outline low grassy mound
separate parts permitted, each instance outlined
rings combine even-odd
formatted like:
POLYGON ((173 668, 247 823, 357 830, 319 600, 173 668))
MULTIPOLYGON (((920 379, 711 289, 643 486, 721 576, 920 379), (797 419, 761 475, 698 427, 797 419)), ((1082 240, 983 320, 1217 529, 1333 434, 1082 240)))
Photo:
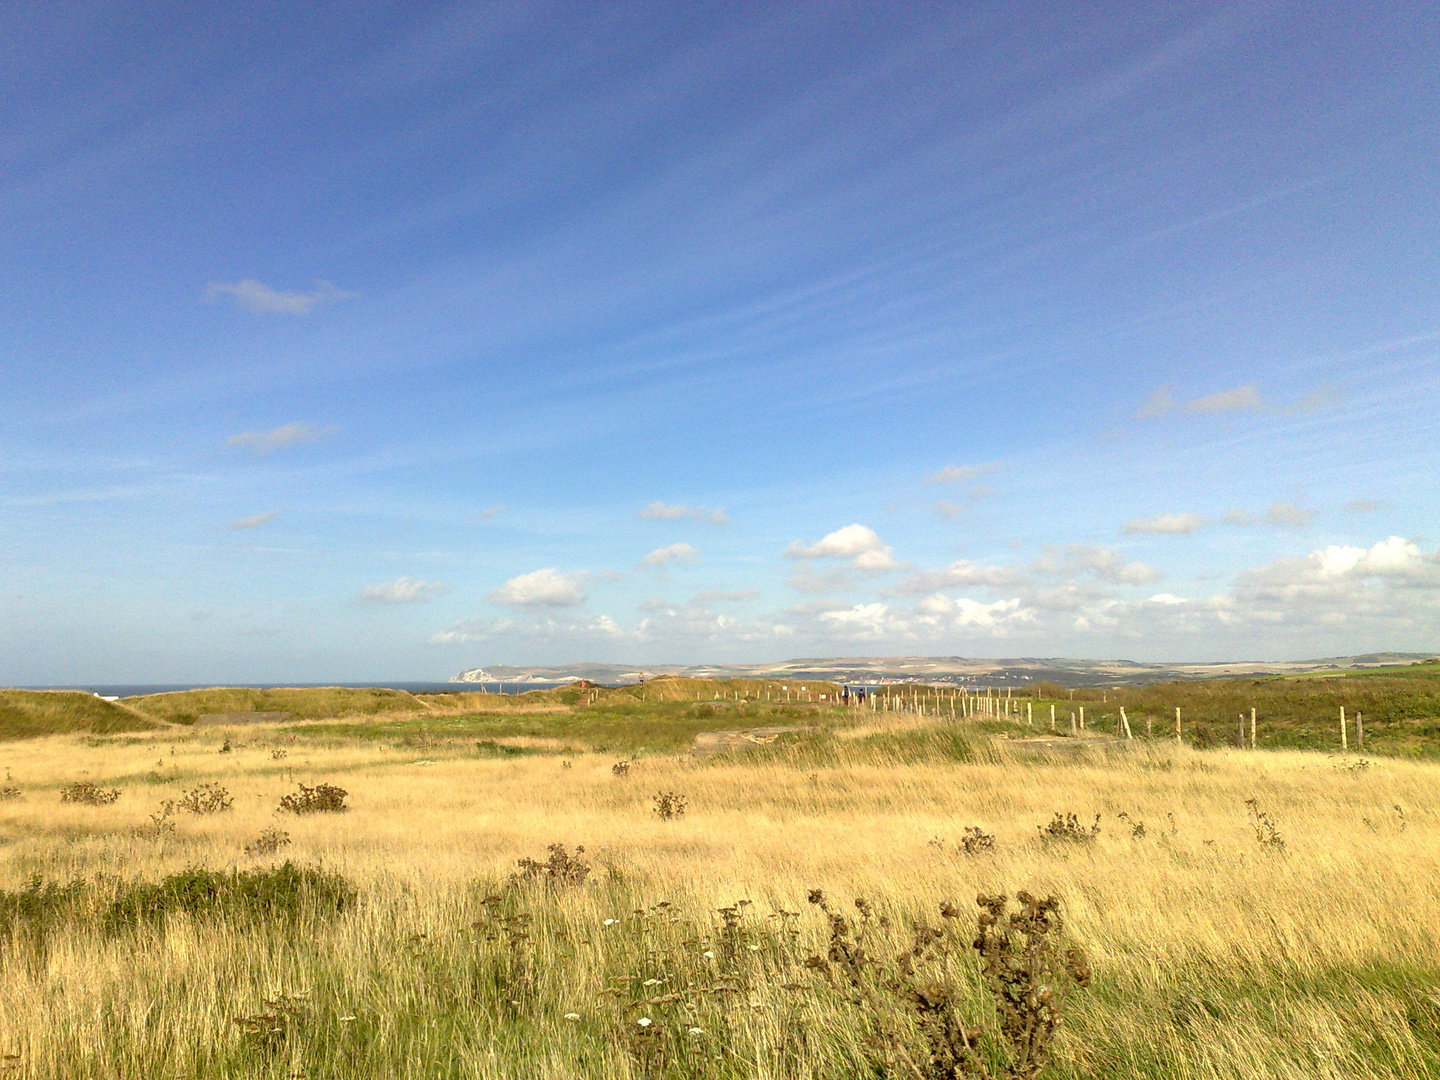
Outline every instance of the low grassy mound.
POLYGON ((81 691, 35 691, 4 689, 0 691, 0 739, 20 739, 67 733, 108 734, 123 732, 151 730, 159 726, 113 703, 81 691))
POLYGON ((350 716, 424 712, 427 707, 406 691, 377 688, 320 687, 316 688, 275 688, 271 689, 215 688, 138 696, 123 699, 125 704, 147 715, 174 722, 192 724, 202 715, 251 712, 285 712, 298 719, 320 719, 350 716))

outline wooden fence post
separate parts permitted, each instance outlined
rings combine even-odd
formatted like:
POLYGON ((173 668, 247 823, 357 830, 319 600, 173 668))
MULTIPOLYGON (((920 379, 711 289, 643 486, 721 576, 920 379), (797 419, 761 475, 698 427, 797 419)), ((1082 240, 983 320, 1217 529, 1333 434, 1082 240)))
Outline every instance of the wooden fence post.
POLYGON ((1342 741, 1342 751, 1348 751, 1348 735, 1346 718, 1344 706, 1340 706, 1339 712, 1340 720, 1340 730, 1342 741))
POLYGON ((1175 709, 1175 733, 1177 744, 1183 743, 1181 717, 1181 709, 1178 705, 1175 709))
POLYGON ((1056 717, 1055 706, 1052 702, 1050 706, 1050 729, 1055 732, 1056 729, 1056 717))
POLYGON ((1084 706, 1079 706, 1079 726, 1080 730, 1085 730, 1085 715, 1084 706))
POLYGON ((1358 709, 1355 714, 1356 720, 1357 744, 1357 750, 1363 753, 1364 747, 1363 713, 1358 709))
POLYGON ((1256 708, 1252 706, 1250 713, 1250 745, 1252 750, 1257 749, 1257 735, 1256 708))

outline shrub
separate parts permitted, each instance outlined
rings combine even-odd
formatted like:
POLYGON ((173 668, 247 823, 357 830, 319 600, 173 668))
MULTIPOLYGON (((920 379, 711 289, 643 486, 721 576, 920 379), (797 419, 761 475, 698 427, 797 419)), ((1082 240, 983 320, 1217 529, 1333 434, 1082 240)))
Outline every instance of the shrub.
POLYGON ((658 793, 652 797, 653 804, 653 812, 663 821, 668 821, 684 816, 688 803, 687 797, 679 793, 671 791, 658 793))
POLYGON ((309 914, 338 914, 352 907, 358 892, 343 876, 316 868, 300 867, 288 861, 280 866, 261 870, 221 872, 195 868, 167 876, 156 883, 132 883, 121 888, 102 916, 101 925, 111 932, 162 921, 170 913, 185 913, 196 917, 247 920, 294 919, 309 914))
POLYGON ((89 885, 83 881, 73 881, 64 885, 46 881, 37 873, 31 877, 22 889, 12 891, 0 890, 0 934, 7 936, 23 932, 43 937, 53 925, 69 914, 89 891, 89 885))
POLYGON ((97 806, 113 804, 121 795, 120 789, 104 789, 89 781, 76 781, 62 790, 60 795, 62 803, 74 803, 97 806))
POLYGON ((203 783, 187 792, 176 804, 179 809, 198 815, 228 811, 233 808, 233 801, 227 789, 212 783, 203 783))
POLYGON ((611 768, 612 775, 618 778, 626 777, 629 773, 631 768, 631 762, 627 760, 621 760, 614 763, 611 768))
POLYGON ((30 933, 42 937, 65 921, 78 918, 89 925, 98 913, 100 926, 109 934, 163 921, 169 913, 184 913, 204 919, 258 921, 342 913, 352 907, 359 893, 342 875, 288 863, 264 870, 219 872, 196 868, 167 876, 157 882, 98 882, 76 881, 63 885, 42 880, 37 873, 22 890, 0 892, 0 934, 30 933))
POLYGON ((299 783, 297 792, 284 796, 280 801, 279 810, 299 815, 324 812, 342 812, 347 809, 344 802, 349 792, 334 785, 322 784, 312 787, 299 783))
POLYGON ((5 801, 18 799, 24 797, 21 789, 11 786, 0 787, 0 801, 5 801))
POLYGON ((563 844, 554 843, 547 846, 549 857, 543 862, 527 857, 518 860, 519 872, 513 875, 513 879, 523 881, 544 881, 548 883, 564 885, 582 885, 592 869, 581 857, 585 850, 583 846, 577 846, 573 854, 569 853, 563 844))

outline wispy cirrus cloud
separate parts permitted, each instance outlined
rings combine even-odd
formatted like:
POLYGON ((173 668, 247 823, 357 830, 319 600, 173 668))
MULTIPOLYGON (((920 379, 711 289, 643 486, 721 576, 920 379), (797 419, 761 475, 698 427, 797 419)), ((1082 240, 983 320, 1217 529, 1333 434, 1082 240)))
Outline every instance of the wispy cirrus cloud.
POLYGON ((983 464, 947 465, 926 478, 928 483, 936 485, 968 483, 987 473, 993 471, 997 467, 997 462, 988 462, 983 464))
POLYGON ((278 515, 278 511, 269 511, 249 517, 232 520, 227 525, 228 529, 240 531, 256 529, 262 527, 270 522, 278 515))
POLYGON ((248 278, 235 282, 209 282, 206 291, 206 299, 213 302, 223 296, 231 296, 241 309, 257 314, 302 315, 308 314, 318 305, 357 298, 359 294, 341 289, 326 281, 317 281, 312 292, 302 292, 278 290, 257 280, 248 278))
POLYGON ((1278 527, 1298 528, 1307 525, 1314 518, 1314 511, 1295 503, 1277 500, 1271 504, 1262 515, 1243 510, 1233 509, 1226 512, 1221 519, 1225 525, 1242 526, 1262 524, 1278 527))
POLYGON ((1373 513, 1387 507, 1388 503, 1382 500, 1366 499, 1356 499, 1345 504, 1344 509, 1347 513, 1373 513))
POLYGON ((1149 518, 1133 519, 1123 525, 1121 531, 1126 534, 1180 535, 1191 534, 1201 529, 1206 523, 1204 518, 1194 513, 1159 514, 1149 518))
POLYGON ((1255 382, 1187 400, 1176 399, 1167 385, 1155 389, 1134 415, 1136 419, 1152 419, 1175 412, 1194 415, 1216 415, 1228 413, 1263 411, 1287 414, 1299 414, 1317 412, 1340 401, 1342 396, 1336 388, 1324 384, 1314 387, 1288 406, 1272 404, 1266 400, 1255 382))
POLYGON ((1135 415, 1137 419, 1148 419, 1163 416, 1176 411, 1193 414, 1210 415, 1228 412, 1257 410, 1263 407, 1257 385, 1252 383, 1185 401, 1176 400, 1167 386, 1156 388, 1135 415))
POLYGON ((397 604, 421 602, 427 602, 447 592, 451 588, 448 584, 437 582, 428 582, 403 576, 394 581, 370 586, 363 589, 358 599, 360 603, 375 604, 397 604))
POLYGON ((577 573, 565 574, 554 568, 544 568, 511 578, 486 598, 493 604, 526 608, 567 607, 579 605, 588 599, 582 575, 577 573))
POLYGON ((652 520, 681 520, 688 519, 721 525, 728 524, 729 520, 724 508, 708 508, 704 506, 690 506, 686 504, 667 504, 656 500, 637 513, 642 518, 652 520))
POLYGON ((302 423, 291 423, 264 431, 247 431, 228 437, 225 442, 226 447, 246 447, 257 453, 266 454, 285 447, 318 441, 337 432, 339 428, 333 425, 320 427, 302 423))

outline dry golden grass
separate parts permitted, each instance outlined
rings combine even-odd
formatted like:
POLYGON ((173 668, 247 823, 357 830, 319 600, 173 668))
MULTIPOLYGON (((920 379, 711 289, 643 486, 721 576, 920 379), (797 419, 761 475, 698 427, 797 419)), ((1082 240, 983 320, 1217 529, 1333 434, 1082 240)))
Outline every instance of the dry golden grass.
MULTIPOLYGON (((106 874, 152 879, 190 866, 255 866, 241 849, 269 826, 284 828, 293 841, 279 856, 344 872, 367 896, 362 911, 303 940, 177 920, 167 933, 117 942, 77 928, 29 963, 12 947, 0 979, 0 1045, 24 1076, 451 1076, 625 1076, 631 1071, 601 991, 620 962, 643 964, 643 947, 605 954, 603 921, 666 899, 703 927, 714 909, 744 896, 759 914, 801 908, 808 887, 873 898, 901 914, 932 918, 938 901, 1019 888, 1060 896, 1072 935, 1088 949, 1098 985, 1079 995, 1053 1076, 1406 1077, 1429 1075, 1440 1055, 1440 818, 1440 766, 1398 760, 1357 768, 1321 754, 1199 752, 1160 743, 1046 763, 998 749, 983 763, 798 767, 781 760, 642 758, 623 779, 612 775, 613 754, 480 759, 372 745, 286 746, 286 758, 272 758, 277 732, 255 728, 228 754, 217 753, 218 734, 171 732, 109 740, 57 737, 6 744, 0 762, 24 797, 0 803, 0 885, 14 889, 35 873, 57 880, 106 874), (585 888, 529 898, 537 922, 564 936, 534 935, 539 982, 525 1021, 498 1019, 455 989, 474 957, 475 898, 552 842, 583 845, 596 870, 585 888), (263 1062, 245 1054, 230 1020, 274 990, 310 991, 307 1008, 330 1019, 263 1062), (160 803, 203 781, 224 785, 235 798, 231 813, 179 818, 173 834, 136 836, 160 803), (280 795, 323 780, 349 790, 345 815, 277 815, 280 795), (1103 819, 1094 844, 1044 844, 1036 832, 1056 811, 1103 819), (61 805, 59 788, 86 779, 125 792, 111 807, 61 805), (994 852, 967 858, 954 847, 967 824, 996 834, 994 852), (665 823, 652 812, 651 795, 663 789, 688 796, 685 817, 665 823), (1286 850, 1258 843, 1246 800, 1273 818, 1286 850), (350 1051, 358 1024, 368 1035, 350 1051)), ((856 1032, 815 1000, 792 1009, 830 1049, 776 1056, 785 992, 756 983, 759 1008, 732 1032, 753 1050, 713 1076, 843 1076, 856 1032)))

